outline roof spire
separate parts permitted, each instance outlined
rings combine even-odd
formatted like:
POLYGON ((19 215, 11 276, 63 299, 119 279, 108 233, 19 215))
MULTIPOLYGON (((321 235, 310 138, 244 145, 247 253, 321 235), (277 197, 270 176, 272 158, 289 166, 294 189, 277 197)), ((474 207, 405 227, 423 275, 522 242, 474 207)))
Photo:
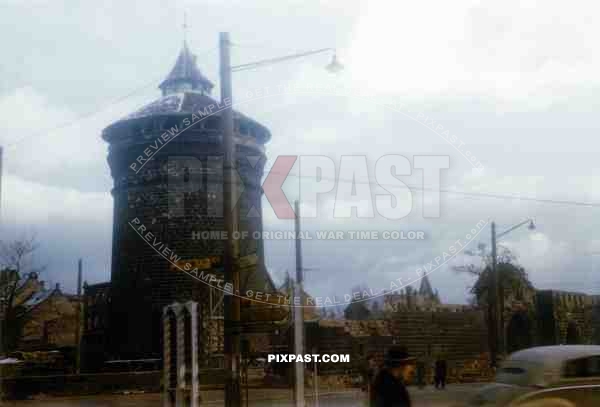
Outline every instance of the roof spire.
POLYGON ((430 298, 434 297, 434 295, 435 295, 430 282, 426 273, 424 271, 419 290, 419 295, 426 296, 430 298))
POLYGON ((164 96, 177 93, 188 92, 197 92, 205 95, 209 95, 214 86, 211 81, 204 76, 197 66, 196 61, 196 56, 191 53, 187 44, 187 13, 184 13, 183 34, 184 38, 183 45, 175 64, 168 76, 159 86, 164 96))
POLYGON ((183 30, 184 46, 188 45, 187 44, 187 27, 188 29, 187 21, 187 12, 184 11, 184 18, 183 27, 182 25, 183 30))

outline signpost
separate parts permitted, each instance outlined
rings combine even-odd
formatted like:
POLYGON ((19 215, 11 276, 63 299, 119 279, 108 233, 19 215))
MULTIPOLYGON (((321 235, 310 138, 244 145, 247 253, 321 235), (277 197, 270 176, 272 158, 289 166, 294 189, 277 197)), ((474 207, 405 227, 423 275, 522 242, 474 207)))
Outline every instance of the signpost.
MULTIPOLYGON (((194 269, 203 270, 212 270, 220 272, 224 272, 224 258, 221 256, 209 256, 202 258, 196 258, 178 261, 171 265, 171 270, 176 271, 184 270, 189 271, 194 269), (185 269, 188 264, 192 267, 187 266, 188 270, 185 269)), ((258 265, 258 257, 256 253, 254 253, 239 258, 239 268, 246 268, 258 265)))

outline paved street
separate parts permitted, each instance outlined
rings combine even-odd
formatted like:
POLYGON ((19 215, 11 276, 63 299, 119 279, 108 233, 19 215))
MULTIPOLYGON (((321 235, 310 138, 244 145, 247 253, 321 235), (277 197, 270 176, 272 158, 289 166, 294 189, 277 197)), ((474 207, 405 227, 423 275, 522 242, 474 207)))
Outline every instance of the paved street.
MULTIPOLYGON (((70 398, 40 398, 36 400, 4 403, 7 406, 18 407, 135 407, 161 406, 161 394, 139 394, 137 395, 110 395, 90 397, 70 398)), ((409 388, 415 407, 441 407, 450 406, 454 403, 461 400, 475 389, 481 386, 480 384, 466 384, 464 385, 449 385, 445 391, 438 391, 430 386, 422 390, 414 388, 409 388)), ((335 392, 323 392, 319 398, 319 406, 328 407, 362 407, 366 406, 365 393, 353 390, 335 392)), ((249 406, 261 407, 268 406, 291 406, 291 392, 283 390, 266 390, 250 390, 250 401, 249 406)), ((211 391, 202 393, 203 401, 202 405, 218 407, 223 405, 223 392, 211 391)), ((311 407, 315 405, 312 398, 307 398, 307 407, 311 407)))

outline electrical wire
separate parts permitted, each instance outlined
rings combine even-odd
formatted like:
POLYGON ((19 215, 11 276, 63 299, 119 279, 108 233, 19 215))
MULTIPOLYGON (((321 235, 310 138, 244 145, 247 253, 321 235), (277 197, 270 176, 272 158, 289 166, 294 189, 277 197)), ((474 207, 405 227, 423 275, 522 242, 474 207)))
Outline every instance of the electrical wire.
MULTIPOLYGON (((565 200, 547 199, 530 197, 514 194, 506 195, 494 193, 478 192, 473 192, 457 190, 428 188, 420 186, 406 185, 411 191, 428 191, 459 195, 465 198, 484 198, 525 201, 546 204, 551 204, 569 206, 590 207, 595 208, 600 207, 600 203, 565 200)), ((160 80, 161 76, 150 81, 124 95, 81 115, 74 119, 51 128, 38 131, 17 140, 6 145, 5 148, 9 148, 21 143, 32 138, 48 135, 54 131, 66 128, 81 120, 91 117, 105 110, 113 105, 117 104, 135 95, 160 80)), ((366 184, 390 188, 405 187, 400 185, 382 184, 370 181, 362 181, 343 179, 335 179, 324 177, 320 179, 336 182, 341 182, 361 184, 366 184)), ((288 174, 274 173, 280 175, 286 175, 290 177, 303 178, 314 178, 291 173, 288 174)), ((201 53, 200 56, 204 57, 218 49, 217 46, 201 53)), ((253 47, 246 44, 231 44, 240 47, 253 47)), ((272 167, 264 171, 270 172, 272 167)), ((254 47, 262 47, 258 45, 254 47)))
MULTIPOLYGON (((423 186, 382 184, 371 181, 360 181, 349 179, 336 179, 321 176, 319 179, 334 182, 339 182, 361 184, 366 184, 389 188, 408 188, 412 191, 429 191, 460 195, 466 198, 485 198, 511 200, 527 201, 545 204, 551 204, 569 206, 575 206, 596 208, 600 208, 600 203, 596 202, 590 202, 567 200, 560 200, 529 197, 516 194, 505 195, 495 193, 475 192, 438 188, 428 188, 423 186)), ((314 181, 314 177, 290 173, 286 174, 278 172, 272 172, 276 175, 284 175, 301 179, 306 177, 314 181)), ((264 170, 265 172, 271 174, 272 167, 264 170)))
POLYGON ((72 120, 65 122, 51 128, 38 131, 23 137, 6 145, 5 148, 10 148, 22 143, 25 141, 43 136, 48 135, 54 131, 67 128, 84 119, 91 117, 109 108, 110 107, 123 101, 145 89, 156 82, 156 78, 125 95, 100 106, 78 116, 72 120))
MULTIPOLYGON (((47 135, 55 131, 70 127, 81 120, 91 117, 135 95, 151 86, 159 81, 164 75, 159 76, 161 77, 157 77, 139 87, 134 89, 125 95, 117 98, 109 102, 99 106, 88 112, 82 114, 73 119, 48 129, 40 130, 9 143, 4 146, 4 148, 10 148, 22 143, 23 142, 35 138, 47 135)), ((218 49, 218 47, 214 47, 201 53, 200 56, 204 57, 218 49)))

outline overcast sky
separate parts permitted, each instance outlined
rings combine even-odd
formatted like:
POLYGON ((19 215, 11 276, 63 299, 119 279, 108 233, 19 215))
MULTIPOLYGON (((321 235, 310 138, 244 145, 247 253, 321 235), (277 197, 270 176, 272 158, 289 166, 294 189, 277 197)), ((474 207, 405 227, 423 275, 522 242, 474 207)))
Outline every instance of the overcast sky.
MULTIPOLYGON (((420 241, 305 241, 305 265, 319 271, 307 272, 307 290, 315 295, 344 294, 359 284, 378 287, 431 261, 482 219, 496 219, 500 231, 528 217, 535 217, 537 230, 518 229, 502 242, 516 253, 536 287, 600 293, 599 260, 600 144, 597 140, 600 84, 600 53, 596 51, 600 30, 599 14, 593 1, 530 1, 321 1, 109 1, 101 2, 0 0, 2 59, 0 63, 0 143, 6 147, 2 185, 2 239, 12 239, 36 231, 42 246, 36 261, 49 264, 46 279, 74 290, 77 258, 84 258, 86 280, 96 282, 109 280, 112 219, 111 179, 106 161, 107 145, 99 138, 102 128, 160 96, 157 86, 171 68, 182 45, 184 11, 188 16, 188 43, 205 75, 217 83, 218 31, 231 31, 234 64, 325 47, 335 47, 346 69, 334 77, 321 68, 329 62, 327 54, 234 75, 234 100, 241 100, 258 91, 286 86, 334 87, 338 92, 293 92, 244 103, 236 108, 271 128, 273 137, 267 148, 270 165, 278 155, 326 155, 338 162, 342 155, 365 154, 370 166, 384 154, 402 154, 412 161, 415 154, 449 155, 451 165, 442 178, 442 189, 536 198, 540 201, 443 193, 440 219, 423 219, 423 195, 413 191, 413 212, 402 221, 333 220, 333 194, 324 198, 318 220, 305 222, 307 229, 423 230, 427 239, 420 241), (463 154, 414 117, 422 112, 463 141, 463 154), (463 155, 466 149, 485 167, 479 174, 463 155), (593 206, 549 203, 553 200, 597 204, 593 206), (405 112, 388 108, 403 105, 405 112)), ((455 273, 446 264, 429 277, 445 302, 465 303, 472 279, 455 273)), ((277 280, 294 265, 292 241, 271 241, 267 243, 267 262, 277 280)), ((291 228, 290 222, 278 220, 265 200, 264 221, 267 229, 291 228)), ((298 178, 290 177, 285 186, 289 200, 296 199, 298 178)), ((403 181, 411 185, 423 185, 422 172, 416 170, 403 181)), ((489 242, 489 227, 472 243, 489 242)), ((452 262, 470 261, 460 256, 452 262)))

